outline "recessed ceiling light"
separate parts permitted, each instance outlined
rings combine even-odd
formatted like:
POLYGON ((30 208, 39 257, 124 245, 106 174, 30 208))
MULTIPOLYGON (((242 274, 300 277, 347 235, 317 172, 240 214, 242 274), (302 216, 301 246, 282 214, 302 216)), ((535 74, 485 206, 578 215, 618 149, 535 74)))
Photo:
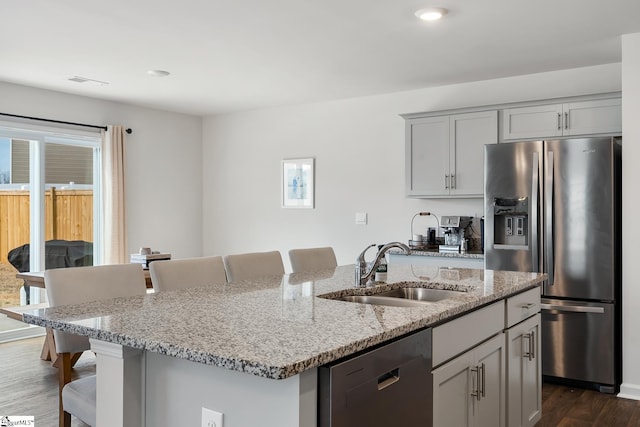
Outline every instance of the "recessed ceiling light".
POLYGON ((426 21, 435 21, 440 19, 448 13, 448 10, 443 8, 426 8, 416 11, 415 15, 419 18, 426 21))
POLYGON ((165 77, 171 74, 170 73, 170 72, 163 70, 148 70, 147 73, 148 74, 152 76, 161 77, 165 77))

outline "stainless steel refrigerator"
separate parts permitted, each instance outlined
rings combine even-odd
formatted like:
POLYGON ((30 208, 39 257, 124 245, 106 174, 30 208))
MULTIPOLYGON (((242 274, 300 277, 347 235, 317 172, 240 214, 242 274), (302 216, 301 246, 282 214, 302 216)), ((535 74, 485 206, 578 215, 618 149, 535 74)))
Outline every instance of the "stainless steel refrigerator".
POLYGON ((603 392, 618 391, 621 375, 621 147, 619 138, 584 138, 485 145, 485 261, 487 269, 544 272, 549 276, 542 289, 542 326, 541 330, 543 375, 549 378, 594 387, 603 392))

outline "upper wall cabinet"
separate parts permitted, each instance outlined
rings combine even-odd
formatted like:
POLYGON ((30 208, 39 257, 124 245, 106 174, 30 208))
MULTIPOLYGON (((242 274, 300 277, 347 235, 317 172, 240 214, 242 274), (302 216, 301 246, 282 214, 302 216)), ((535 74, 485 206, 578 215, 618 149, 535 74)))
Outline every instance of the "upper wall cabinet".
POLYGON ((583 135, 606 134, 622 133, 621 112, 621 98, 582 101, 560 104, 555 104, 503 109, 503 140, 542 138, 583 135))
POLYGON ((406 189, 408 197, 436 198, 459 197, 483 197, 483 145, 498 143, 498 127, 497 110, 470 113, 406 119, 406 139, 405 143, 406 167, 406 189))

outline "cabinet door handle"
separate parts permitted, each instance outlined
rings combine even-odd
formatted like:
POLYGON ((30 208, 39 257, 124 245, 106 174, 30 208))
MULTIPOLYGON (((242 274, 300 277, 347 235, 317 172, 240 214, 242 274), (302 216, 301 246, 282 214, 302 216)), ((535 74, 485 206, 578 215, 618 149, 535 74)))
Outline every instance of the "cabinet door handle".
POLYGON ((451 189, 455 189, 456 187, 456 181, 455 174, 451 174, 450 178, 451 184, 451 189))
POLYGON ((527 343, 527 351, 523 351, 523 357, 529 360, 530 361, 535 357, 534 354, 534 335, 532 331, 531 333, 523 335, 523 346, 524 344, 524 339, 526 339, 527 343))
POLYGON ((569 128, 569 119, 568 112, 565 112, 564 115, 565 116, 564 119, 565 119, 564 128, 567 129, 569 128))
POLYGON ((483 362, 479 367, 480 374, 481 378, 481 396, 484 397, 485 397, 486 388, 485 377, 485 365, 483 362))
POLYGON ((535 331, 531 331, 530 338, 530 360, 536 358, 536 348, 535 331))
POLYGON ((525 303, 523 304, 522 304, 521 308, 525 310, 528 310, 536 306, 536 303, 525 303))
POLYGON ((561 130, 561 113, 557 113, 557 129, 560 130, 561 130))
POLYGON ((449 175, 447 174, 445 174, 445 189, 449 189, 449 175))
POLYGON ((475 366, 477 367, 471 369, 471 371, 475 378, 475 384, 473 380, 472 381, 472 389, 471 396, 477 398, 475 399, 479 401, 481 399, 480 388, 480 372, 479 366, 475 366))

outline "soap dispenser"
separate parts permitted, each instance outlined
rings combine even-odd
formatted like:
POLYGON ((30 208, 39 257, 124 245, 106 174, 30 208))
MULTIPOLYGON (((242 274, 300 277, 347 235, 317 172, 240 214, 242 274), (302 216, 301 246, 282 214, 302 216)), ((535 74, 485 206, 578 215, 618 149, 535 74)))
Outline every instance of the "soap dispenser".
MULTIPOLYGON (((376 282, 386 282, 387 278, 388 264, 387 266, 386 256, 382 257, 377 268, 376 269, 374 280, 376 282)), ((379 244, 378 248, 380 251, 383 246, 384 245, 380 245, 379 244)))

